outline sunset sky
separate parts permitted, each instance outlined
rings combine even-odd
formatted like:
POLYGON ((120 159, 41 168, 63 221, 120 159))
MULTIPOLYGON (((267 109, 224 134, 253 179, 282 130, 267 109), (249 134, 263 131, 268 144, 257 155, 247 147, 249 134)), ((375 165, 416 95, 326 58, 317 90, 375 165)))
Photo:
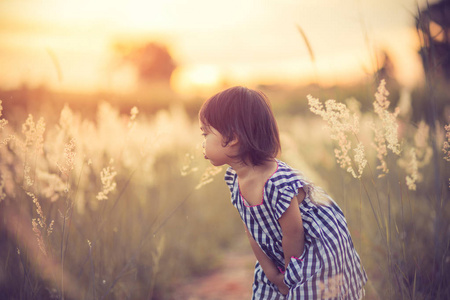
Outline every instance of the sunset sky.
MULTIPOLYGON (((305 84, 312 82, 331 84, 350 81, 373 69, 373 48, 386 49, 391 55, 396 66, 400 82, 406 85, 414 85, 421 77, 421 69, 417 56, 418 44, 413 15, 417 10, 414 0, 235 0, 219 1, 204 0, 0 0, 0 88, 13 88, 25 83, 31 86, 43 84, 54 89, 87 91, 108 90, 127 92, 135 88, 136 82, 132 68, 114 65, 113 45, 118 42, 135 42, 157 41, 167 45, 179 67, 174 73, 172 87, 181 92, 201 87, 212 87, 223 81, 247 85, 254 83, 274 83, 305 84), (301 27, 308 38, 315 57, 315 64, 311 60, 306 46, 296 26, 301 27)), ((418 4, 423 5, 426 1, 420 0, 418 4)))

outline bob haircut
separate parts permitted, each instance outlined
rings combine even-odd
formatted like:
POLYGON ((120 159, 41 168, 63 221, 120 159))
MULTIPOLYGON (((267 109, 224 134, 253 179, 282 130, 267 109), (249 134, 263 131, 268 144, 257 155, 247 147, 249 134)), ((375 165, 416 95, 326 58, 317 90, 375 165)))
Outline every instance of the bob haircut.
POLYGON ((237 138, 239 145, 239 150, 237 155, 232 158, 240 159, 244 164, 260 165, 269 160, 276 158, 281 150, 278 128, 267 98, 262 92, 239 86, 222 91, 205 101, 199 112, 199 118, 202 123, 207 126, 212 126, 224 137, 223 146, 227 145, 232 141, 237 138))

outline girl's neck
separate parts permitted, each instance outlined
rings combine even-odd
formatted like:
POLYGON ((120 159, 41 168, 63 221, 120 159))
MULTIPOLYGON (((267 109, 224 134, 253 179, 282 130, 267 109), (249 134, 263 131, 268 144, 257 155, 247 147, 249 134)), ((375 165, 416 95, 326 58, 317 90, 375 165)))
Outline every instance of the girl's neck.
POLYGON ((266 161, 263 164, 259 165, 245 164, 241 162, 230 165, 236 173, 239 178, 243 179, 247 178, 252 177, 256 174, 260 175, 269 174, 269 176, 274 173, 278 166, 278 165, 275 159, 270 160, 266 161))

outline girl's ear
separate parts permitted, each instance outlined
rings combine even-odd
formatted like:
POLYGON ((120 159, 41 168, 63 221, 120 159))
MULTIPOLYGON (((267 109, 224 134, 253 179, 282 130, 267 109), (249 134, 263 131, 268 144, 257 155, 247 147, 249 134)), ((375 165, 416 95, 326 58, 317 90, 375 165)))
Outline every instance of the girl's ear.
POLYGON ((239 142, 237 135, 234 135, 233 139, 227 144, 230 146, 236 146, 239 142))

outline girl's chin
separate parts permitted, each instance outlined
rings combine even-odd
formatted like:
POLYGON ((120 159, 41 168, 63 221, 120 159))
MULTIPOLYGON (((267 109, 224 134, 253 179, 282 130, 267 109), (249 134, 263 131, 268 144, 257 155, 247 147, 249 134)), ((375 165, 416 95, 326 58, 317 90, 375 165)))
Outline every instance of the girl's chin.
POLYGON ((206 155, 205 158, 205 159, 209 160, 209 161, 213 166, 218 167, 223 165, 223 163, 218 163, 209 159, 206 155))

